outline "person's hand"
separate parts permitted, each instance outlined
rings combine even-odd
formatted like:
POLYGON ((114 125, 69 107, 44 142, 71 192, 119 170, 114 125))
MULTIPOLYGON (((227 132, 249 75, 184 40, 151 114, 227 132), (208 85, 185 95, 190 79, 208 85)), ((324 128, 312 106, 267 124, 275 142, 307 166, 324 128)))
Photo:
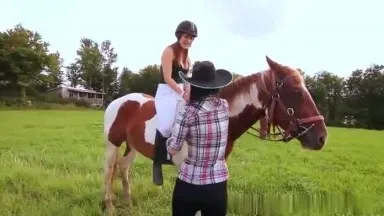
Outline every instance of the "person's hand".
POLYGON ((186 91, 183 95, 183 99, 187 102, 189 101, 189 95, 186 91))

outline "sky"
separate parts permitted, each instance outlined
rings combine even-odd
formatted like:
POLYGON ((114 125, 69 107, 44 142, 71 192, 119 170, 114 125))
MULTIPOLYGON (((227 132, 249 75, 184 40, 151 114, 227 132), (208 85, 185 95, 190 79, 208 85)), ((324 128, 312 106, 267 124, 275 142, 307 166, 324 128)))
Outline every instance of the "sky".
POLYGON ((0 15, 0 29, 3 31, 20 23, 25 27, 40 33, 45 41, 51 44, 50 48, 51 52, 60 51, 66 65, 73 62, 82 37, 91 38, 100 44, 104 40, 110 40, 118 55, 117 66, 136 71, 150 64, 160 64, 161 55, 165 47, 175 41, 174 31, 180 21, 189 20, 195 22, 199 33, 190 50, 191 61, 211 60, 217 68, 223 68, 239 74, 246 75, 266 69, 268 66, 265 59, 266 55, 279 63, 301 69, 311 75, 324 69, 340 76, 349 76, 354 69, 364 69, 372 64, 384 64, 384 16, 381 10, 384 6, 384 1, 374 0, 293 0, 213 0, 142 0, 138 1, 128 0, 67 0, 63 1, 41 0, 0 0, 2 8, 0 15))

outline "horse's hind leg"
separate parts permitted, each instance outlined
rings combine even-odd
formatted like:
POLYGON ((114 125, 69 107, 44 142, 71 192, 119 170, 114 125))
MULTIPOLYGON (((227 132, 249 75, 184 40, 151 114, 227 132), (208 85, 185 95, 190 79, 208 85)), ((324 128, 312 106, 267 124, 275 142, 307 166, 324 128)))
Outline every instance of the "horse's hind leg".
POLYGON ((105 191, 104 198, 105 206, 107 210, 113 210, 114 208, 112 201, 113 196, 112 191, 112 181, 114 177, 114 175, 116 164, 116 160, 118 153, 118 147, 117 147, 107 140, 106 141, 105 157, 104 168, 104 177, 105 191))
POLYGON ((131 165, 136 157, 137 153, 137 152, 133 147, 129 145, 128 140, 126 143, 126 149, 124 153, 122 158, 120 158, 119 163, 118 161, 122 180, 122 184, 124 197, 124 199, 129 205, 131 202, 131 193, 129 179, 129 170, 131 165))

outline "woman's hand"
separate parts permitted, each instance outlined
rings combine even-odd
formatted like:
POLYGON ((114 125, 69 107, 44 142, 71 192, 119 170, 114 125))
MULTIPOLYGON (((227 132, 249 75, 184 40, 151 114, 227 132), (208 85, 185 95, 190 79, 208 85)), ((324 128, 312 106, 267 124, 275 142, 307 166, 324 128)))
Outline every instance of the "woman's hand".
POLYGON ((190 95, 188 91, 186 91, 185 93, 184 91, 183 98, 186 102, 189 102, 189 99, 190 95))
POLYGON ((190 92, 191 88, 190 90, 190 85, 186 83, 185 82, 184 87, 185 92, 183 96, 183 97, 186 102, 188 102, 190 98, 190 92))

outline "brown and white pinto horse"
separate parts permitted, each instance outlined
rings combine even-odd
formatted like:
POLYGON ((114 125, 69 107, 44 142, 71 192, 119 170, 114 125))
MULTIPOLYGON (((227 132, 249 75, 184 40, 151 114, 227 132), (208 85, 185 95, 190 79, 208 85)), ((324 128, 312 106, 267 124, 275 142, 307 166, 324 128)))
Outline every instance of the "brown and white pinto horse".
MULTIPOLYGON (((266 125, 279 126, 285 130, 283 141, 287 142, 296 137, 304 148, 312 150, 320 150, 326 144, 327 131, 324 121, 306 87, 302 76, 297 70, 277 63, 266 57, 270 69, 241 78, 220 90, 220 96, 228 101, 230 109, 229 132, 228 143, 225 156, 228 157, 233 148, 235 141, 259 120, 268 120, 267 124, 261 124, 263 133, 268 129, 266 125)), ((105 146, 105 205, 107 209, 113 209, 112 198, 112 181, 119 166, 125 200, 130 201, 131 194, 128 173, 137 153, 140 153, 148 159, 152 159, 154 151, 156 112, 153 97, 140 93, 131 93, 117 99, 110 103, 105 112, 104 120, 105 146), (121 158, 117 160, 118 148, 126 141, 126 150, 121 158)), ((185 143, 180 153, 172 159, 175 165, 179 168, 183 160, 187 155, 187 147, 185 143)))

